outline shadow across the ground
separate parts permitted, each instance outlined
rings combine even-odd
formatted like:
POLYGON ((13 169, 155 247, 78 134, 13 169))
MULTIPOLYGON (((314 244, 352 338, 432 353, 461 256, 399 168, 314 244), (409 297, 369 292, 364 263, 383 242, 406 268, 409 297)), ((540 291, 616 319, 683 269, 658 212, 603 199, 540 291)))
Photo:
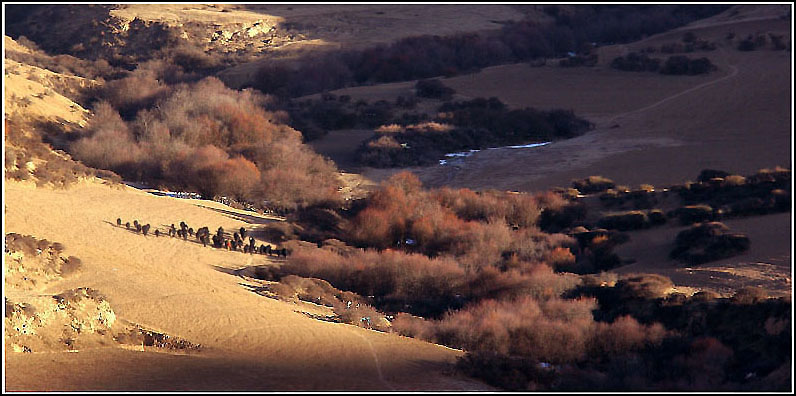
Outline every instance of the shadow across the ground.
POLYGON ((197 204, 199 207, 215 211, 235 220, 242 221, 251 224, 266 224, 281 221, 277 219, 268 219, 258 216, 245 214, 223 209, 197 204))

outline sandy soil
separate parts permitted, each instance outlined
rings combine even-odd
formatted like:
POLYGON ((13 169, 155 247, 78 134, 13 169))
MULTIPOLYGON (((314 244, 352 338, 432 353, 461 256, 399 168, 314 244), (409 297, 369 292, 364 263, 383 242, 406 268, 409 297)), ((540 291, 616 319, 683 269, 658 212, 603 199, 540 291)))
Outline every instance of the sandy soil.
POLYGON ((95 85, 94 81, 78 77, 61 75, 48 70, 20 63, 9 59, 5 59, 6 74, 4 81, 5 115, 11 115, 15 113, 23 113, 31 119, 56 122, 62 124, 66 123, 82 126, 86 124, 89 112, 78 104, 58 92, 68 87, 84 87, 95 85))
POLYGON ((409 36, 426 35, 448 35, 461 32, 487 30, 500 28, 504 22, 518 20, 524 16, 511 5, 491 4, 472 5, 468 4, 437 4, 417 5, 395 4, 301 5, 268 5, 239 6, 249 11, 280 17, 287 23, 296 23, 301 31, 306 30, 309 38, 320 38, 326 41, 338 43, 347 47, 361 47, 390 42, 409 36))
POLYGON ((268 262, 267 258, 211 248, 169 237, 142 236, 115 226, 117 216, 128 222, 134 219, 162 228, 182 220, 192 226, 223 227, 228 230, 278 220, 235 210, 214 202, 158 197, 129 187, 115 188, 87 182, 69 190, 51 190, 17 182, 5 182, 5 230, 61 242, 66 246, 64 254, 81 257, 81 271, 41 291, 50 294, 77 287, 89 287, 103 292, 118 318, 204 346, 200 353, 176 356, 161 353, 124 350, 114 347, 70 353, 6 353, 6 390, 178 390, 223 390, 446 389, 486 389, 481 383, 442 374, 446 368, 461 352, 399 336, 369 331, 353 326, 314 320, 298 312, 300 306, 257 295, 244 286, 257 282, 234 275, 232 270, 268 262), (49 373, 47 382, 41 380, 43 373, 49 373))

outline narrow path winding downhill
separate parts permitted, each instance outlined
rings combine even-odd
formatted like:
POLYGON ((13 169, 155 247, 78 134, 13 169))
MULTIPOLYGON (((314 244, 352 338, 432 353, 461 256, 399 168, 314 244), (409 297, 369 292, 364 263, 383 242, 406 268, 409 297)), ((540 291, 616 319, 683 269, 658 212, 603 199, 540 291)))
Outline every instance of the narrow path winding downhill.
POLYGON ((396 389, 389 382, 385 380, 381 367, 380 361, 379 360, 375 349, 371 341, 358 332, 359 331, 354 330, 354 334, 363 339, 367 343, 373 357, 378 377, 381 383, 385 385, 389 389, 394 391, 396 389))
POLYGON ((727 65, 731 70, 731 72, 723 77, 703 83, 680 92, 664 98, 654 103, 639 109, 633 110, 614 116, 610 122, 613 123, 619 119, 631 115, 644 112, 659 106, 669 101, 703 88, 710 86, 734 77, 738 74, 738 68, 733 65, 727 65))

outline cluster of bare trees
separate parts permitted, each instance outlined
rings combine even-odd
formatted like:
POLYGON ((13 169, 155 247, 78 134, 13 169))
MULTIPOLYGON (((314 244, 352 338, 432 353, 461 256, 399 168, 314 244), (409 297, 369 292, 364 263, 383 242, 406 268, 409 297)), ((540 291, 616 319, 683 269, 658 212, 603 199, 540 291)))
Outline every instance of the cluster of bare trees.
MULTIPOLYGON (((208 78, 190 85, 167 86, 138 83, 117 85, 144 87, 139 92, 131 88, 116 92, 121 98, 113 97, 112 101, 98 103, 94 108, 95 114, 87 127, 68 149, 79 160, 92 167, 112 170, 128 180, 164 185, 174 190, 199 192, 203 197, 227 196, 239 201, 261 206, 265 200, 272 207, 289 210, 306 205, 340 200, 337 190, 339 182, 334 164, 315 153, 302 143, 302 134, 285 124, 287 116, 284 112, 265 110, 272 105, 269 98, 250 91, 235 91, 227 88, 218 79, 208 78), (151 95, 141 98, 133 94, 151 90, 151 95)), ((135 76, 136 81, 145 77, 135 76)))

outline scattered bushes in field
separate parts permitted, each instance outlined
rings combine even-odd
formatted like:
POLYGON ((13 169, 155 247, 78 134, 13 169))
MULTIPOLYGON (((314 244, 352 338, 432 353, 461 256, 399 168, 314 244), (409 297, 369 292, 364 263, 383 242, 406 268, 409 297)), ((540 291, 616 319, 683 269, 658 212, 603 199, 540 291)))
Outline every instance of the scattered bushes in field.
POLYGON ((790 207, 790 170, 783 168, 777 167, 773 169, 763 169, 752 175, 745 177, 738 175, 731 175, 724 172, 712 170, 704 170, 700 175, 697 183, 691 183, 674 188, 685 203, 704 203, 716 208, 713 212, 720 213, 723 218, 735 216, 756 215, 788 211, 790 207))
POLYGON ((704 74, 716 70, 716 66, 707 58, 691 59, 685 56, 669 56, 664 63, 660 59, 648 57, 646 54, 639 54, 633 52, 623 57, 617 57, 611 63, 612 67, 619 70, 640 72, 647 71, 670 75, 691 75, 704 74))
MULTIPOLYGON (((459 369, 507 389, 579 390, 588 383, 594 389, 647 389, 690 389, 705 385, 699 377, 688 374, 693 370, 710 370, 716 378, 711 384, 737 390, 731 379, 740 375, 747 387, 761 386, 746 376, 751 370, 766 377, 781 367, 786 356, 779 352, 761 359, 759 354, 772 352, 773 341, 784 342, 782 329, 789 326, 781 304, 764 299, 760 292, 740 291, 732 303, 704 292, 691 297, 672 292, 674 285, 667 277, 646 274, 615 277, 596 275, 579 282, 577 275, 554 273, 551 267, 593 273, 620 263, 609 248, 628 239, 617 231, 578 229, 567 242, 538 232, 532 226, 510 229, 496 220, 515 212, 503 198, 518 195, 532 225, 537 208, 559 210, 571 204, 556 193, 539 194, 532 201, 522 195, 447 189, 426 192, 417 179, 405 174, 388 182, 368 199, 353 205, 347 216, 354 221, 361 215, 368 214, 360 226, 392 241, 414 239, 413 216, 419 213, 433 220, 428 223, 428 235, 452 235, 446 221, 465 231, 455 238, 474 242, 470 245, 440 244, 430 257, 387 248, 382 251, 352 249, 340 241, 327 240, 316 246, 296 247, 287 262, 272 279, 293 275, 326 279, 331 287, 369 296, 365 301, 382 312, 396 313, 391 331, 467 350, 466 356, 458 362, 459 369), (756 314, 740 307, 764 306, 765 327, 750 317, 756 314), (755 326, 737 323, 736 314, 755 326), (756 359, 766 361, 761 367, 748 364, 756 359)), ((329 218, 324 222, 331 231, 347 220, 315 213, 306 216, 329 218)), ((350 233, 357 228, 350 224, 342 229, 350 233)), ((399 249, 413 251, 412 245, 402 245, 399 249)), ((664 218, 662 210, 655 210, 657 217, 664 218)))
POLYGON ((770 40, 772 45, 772 49, 777 51, 784 50, 789 46, 785 43, 783 34, 775 34, 770 32, 767 34, 762 33, 750 34, 744 38, 739 40, 736 48, 740 51, 754 51, 758 49, 765 48, 770 40))
POLYGON ((64 54, 52 56, 48 55, 40 50, 36 44, 24 36, 19 36, 16 41, 21 45, 29 49, 29 53, 15 51, 8 48, 5 53, 7 58, 14 60, 20 63, 31 65, 57 73, 69 76, 75 76, 93 79, 112 79, 120 76, 121 71, 113 67, 105 59, 100 59, 92 61, 78 58, 71 55, 64 54))
POLYGON ((695 225, 679 233, 676 238, 674 247, 670 254, 671 258, 686 262, 690 264, 700 264, 711 261, 719 260, 737 255, 749 249, 750 245, 749 238, 742 234, 730 233, 727 226, 718 222, 707 222, 695 225))
POLYGON ((699 38, 692 32, 688 32, 683 35, 681 42, 674 42, 661 45, 660 50, 661 53, 671 54, 676 53, 688 53, 696 51, 712 51, 716 49, 716 44, 713 42, 699 38))
POLYGON ((9 284, 13 284, 28 290, 53 280, 68 276, 81 268, 81 260, 76 257, 62 255, 64 247, 61 243, 49 241, 45 239, 38 239, 32 236, 8 232, 5 236, 5 260, 7 264, 5 271, 5 281, 9 284))
MULTIPOLYGON (((631 274, 626 280, 621 279, 614 285, 586 282, 567 298, 596 297, 600 308, 595 311, 595 319, 601 322, 611 322, 628 315, 645 325, 661 323, 670 334, 659 347, 643 350, 633 356, 614 356, 621 361, 630 358, 641 369, 628 370, 621 366, 602 365, 596 366, 583 365, 577 370, 563 370, 558 372, 562 381, 555 390, 588 390, 650 389, 724 389, 728 391, 746 389, 786 389, 790 384, 790 379, 785 380, 775 375, 790 358, 790 330, 791 302, 785 298, 767 298, 767 292, 757 288, 739 289, 732 298, 722 298, 713 292, 699 292, 690 297, 676 293, 666 294, 665 290, 671 288, 671 281, 663 277, 641 276, 640 280, 630 281, 637 286, 628 289, 628 281, 639 277, 631 274), (769 376, 776 384, 764 384, 769 376)), ((609 355, 604 357, 606 363, 613 358, 609 355)))
POLYGON ((676 6, 647 8, 636 6, 613 7, 591 6, 577 7, 574 11, 560 14, 553 25, 539 24, 536 20, 530 19, 506 24, 500 31, 488 34, 464 33, 446 37, 434 36, 408 37, 387 45, 341 53, 331 53, 302 60, 301 64, 294 69, 276 63, 263 66, 252 85, 264 93, 297 96, 354 85, 384 82, 404 81, 454 75, 476 71, 486 66, 564 56, 569 52, 582 52, 594 42, 601 43, 623 42, 669 29, 680 24, 723 10, 727 6, 676 6))
POLYGON ((76 183, 80 180, 97 176, 107 180, 111 183, 118 183, 122 181, 114 172, 100 171, 88 167, 79 162, 73 160, 70 155, 59 150, 55 151, 43 142, 40 129, 26 122, 19 120, 15 115, 5 120, 6 132, 5 159, 5 174, 7 178, 23 181, 28 180, 35 181, 38 186, 49 185, 60 188, 67 188, 76 183))
POLYGON ((782 51, 780 50, 784 50, 789 46, 785 44, 784 35, 780 34, 769 33, 768 36, 772 44, 773 50, 782 51))

